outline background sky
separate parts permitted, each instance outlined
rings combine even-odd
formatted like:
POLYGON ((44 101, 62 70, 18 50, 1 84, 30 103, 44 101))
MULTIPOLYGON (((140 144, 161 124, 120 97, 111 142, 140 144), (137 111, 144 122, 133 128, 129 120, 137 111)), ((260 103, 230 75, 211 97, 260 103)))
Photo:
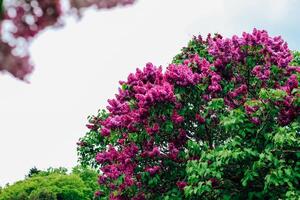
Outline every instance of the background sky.
POLYGON ((22 179, 33 166, 42 169, 63 166, 69 169, 76 165, 77 160, 76 149, 76 143, 87 131, 85 126, 88 115, 96 114, 98 109, 105 108, 107 99, 112 98, 117 91, 119 80, 125 80, 130 72, 134 72, 137 67, 142 67, 148 62, 166 67, 183 46, 195 35, 200 34, 206 36, 209 32, 213 33, 217 32, 229 37, 235 34, 240 35, 244 31, 250 32, 255 27, 268 30, 271 35, 281 35, 288 42, 291 49, 300 49, 300 37, 299 14, 300 1, 296 0, 151 0, 139 0, 134 6, 101 11, 88 10, 80 21, 70 18, 66 19, 66 25, 59 29, 49 29, 41 34, 33 43, 31 47, 32 56, 36 69, 29 79, 31 83, 27 84, 17 80, 6 74, 0 74, 0 186, 22 179))

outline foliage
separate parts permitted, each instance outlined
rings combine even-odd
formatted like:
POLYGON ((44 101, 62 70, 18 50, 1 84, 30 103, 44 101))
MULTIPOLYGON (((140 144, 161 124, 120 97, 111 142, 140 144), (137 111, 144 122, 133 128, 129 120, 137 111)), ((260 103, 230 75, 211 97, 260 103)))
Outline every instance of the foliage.
POLYGON ((300 52, 296 51, 294 52, 293 53, 294 57, 291 63, 291 65, 295 66, 299 66, 300 64, 300 52))
POLYGON ((224 38, 220 35, 208 36, 206 40, 196 36, 174 59, 164 72, 149 62, 143 70, 137 69, 135 73, 129 75, 127 81, 120 81, 121 86, 116 98, 108 101, 107 111, 100 111, 97 116, 90 117, 88 127, 91 131, 79 141, 78 152, 82 163, 100 167, 99 181, 100 189, 96 194, 102 199, 256 199, 295 199, 299 194, 300 164, 299 160, 300 94, 299 81, 300 77, 299 54, 295 52, 295 59, 285 42, 279 37, 270 37, 267 32, 254 29, 253 33, 245 33, 240 37, 234 36, 230 39, 224 38), (95 158, 95 151, 99 151, 95 158))
POLYGON ((31 177, 37 174, 41 173, 41 170, 40 170, 35 167, 34 167, 30 169, 28 174, 27 177, 31 177))
MULTIPOLYGON (((79 139, 79 142, 77 142, 77 148, 78 160, 82 166, 87 167, 92 167, 92 168, 97 170, 99 166, 95 159, 96 156, 98 152, 102 151, 106 148, 104 144, 98 142, 101 140, 101 136, 97 130, 97 127, 93 125, 87 124, 87 128, 91 129, 91 131, 87 132, 85 136, 79 139)), ((105 110, 99 110, 99 113, 96 118, 92 116, 88 117, 89 122, 90 121, 94 121, 95 124, 100 122, 96 120, 103 120, 107 118, 107 114, 105 110)))
POLYGON ((0 200, 41 200, 39 199, 48 200, 89 200, 94 198, 94 192, 97 187, 97 173, 93 170, 85 168, 79 167, 75 167, 71 174, 67 174, 67 170, 64 168, 50 168, 46 171, 34 170, 35 171, 40 171, 37 173, 31 173, 24 179, 26 180, 19 181, 14 184, 10 186, 5 187, 0 194, 0 200))

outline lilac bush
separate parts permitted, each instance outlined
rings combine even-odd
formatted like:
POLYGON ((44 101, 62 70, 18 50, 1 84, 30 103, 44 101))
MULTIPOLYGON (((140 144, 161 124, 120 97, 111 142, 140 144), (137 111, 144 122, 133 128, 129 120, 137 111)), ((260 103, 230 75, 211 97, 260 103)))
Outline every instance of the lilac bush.
POLYGON ((90 117, 88 127, 91 131, 78 142, 79 159, 83 165, 92 165, 100 169, 99 182, 100 187, 98 195, 100 199, 221 199, 226 198, 243 199, 247 198, 270 199, 292 197, 299 194, 299 185, 300 169, 299 165, 300 93, 299 83, 300 75, 299 63, 281 37, 270 37, 266 31, 254 29, 252 33, 245 33, 240 37, 224 38, 220 35, 209 35, 205 40, 200 36, 193 39, 163 72, 162 68, 149 63, 143 68, 129 75, 126 81, 120 81, 119 91, 115 98, 108 101, 107 111, 103 110, 96 116, 90 117), (276 173, 276 180, 273 176, 278 167, 287 167, 289 171, 276 173), (283 179, 285 172, 288 176, 283 179))

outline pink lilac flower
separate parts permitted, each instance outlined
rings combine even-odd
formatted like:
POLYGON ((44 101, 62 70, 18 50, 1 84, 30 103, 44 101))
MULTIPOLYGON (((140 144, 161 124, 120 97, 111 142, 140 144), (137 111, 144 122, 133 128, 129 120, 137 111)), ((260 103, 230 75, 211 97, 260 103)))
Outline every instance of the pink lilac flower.
POLYGON ((199 83, 200 79, 200 75, 192 72, 191 68, 186 65, 179 65, 171 64, 167 69, 166 74, 165 72, 165 77, 168 82, 178 84, 176 85, 184 86, 195 85, 199 83))
POLYGON ((187 183, 184 181, 178 181, 176 184, 179 189, 181 190, 185 189, 183 188, 187 186, 187 183))
POLYGON ((172 160, 176 160, 179 153, 179 151, 172 142, 171 144, 170 142, 169 147, 169 156, 172 160))
POLYGON ((203 118, 200 114, 196 114, 195 119, 196 117, 196 119, 200 124, 204 124, 205 122, 205 118, 203 118))
POLYGON ((149 172, 151 176, 152 176, 158 173, 161 168, 159 167, 161 166, 155 166, 151 167, 146 168, 145 172, 146 171, 149 172))
POLYGON ((174 110, 172 117, 171 117, 173 122, 176 124, 178 124, 184 121, 184 117, 178 114, 176 110, 174 110))
POLYGON ((94 194, 95 197, 100 197, 103 193, 100 191, 96 191, 94 194))

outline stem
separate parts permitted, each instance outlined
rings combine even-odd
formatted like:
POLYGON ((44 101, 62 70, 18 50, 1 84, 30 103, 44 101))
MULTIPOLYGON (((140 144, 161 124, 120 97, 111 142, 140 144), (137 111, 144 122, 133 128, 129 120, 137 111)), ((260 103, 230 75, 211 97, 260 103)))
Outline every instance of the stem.
POLYGON ((273 152, 279 151, 285 153, 299 153, 300 151, 300 150, 282 150, 278 149, 274 149, 270 151, 273 152))
POLYGON ((210 149, 213 149, 212 139, 212 135, 210 133, 208 129, 207 124, 205 124, 206 135, 207 135, 208 140, 210 149))

